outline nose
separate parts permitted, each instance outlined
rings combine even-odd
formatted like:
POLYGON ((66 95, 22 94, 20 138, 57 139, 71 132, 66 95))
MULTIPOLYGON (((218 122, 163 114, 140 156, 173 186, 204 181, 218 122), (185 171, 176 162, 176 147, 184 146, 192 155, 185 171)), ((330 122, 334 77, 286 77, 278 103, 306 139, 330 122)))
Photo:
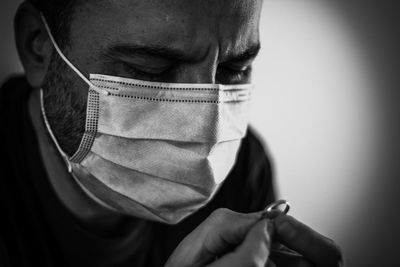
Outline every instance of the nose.
POLYGON ((218 61, 218 52, 216 49, 212 52, 208 52, 204 59, 198 62, 194 63, 186 63, 181 65, 178 74, 176 78, 178 83, 210 83, 214 84, 216 81, 216 77, 218 61))

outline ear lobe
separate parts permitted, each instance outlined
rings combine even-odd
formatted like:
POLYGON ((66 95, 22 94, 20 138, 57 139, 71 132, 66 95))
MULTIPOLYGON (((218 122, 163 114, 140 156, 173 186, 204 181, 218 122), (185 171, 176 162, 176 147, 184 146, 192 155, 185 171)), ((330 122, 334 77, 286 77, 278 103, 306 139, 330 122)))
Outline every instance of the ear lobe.
POLYGON ((21 61, 24 68, 26 77, 30 85, 35 88, 40 88, 43 84, 50 63, 53 47, 45 29, 40 13, 33 5, 25 1, 19 8, 15 16, 14 23, 15 39, 18 52, 21 61))

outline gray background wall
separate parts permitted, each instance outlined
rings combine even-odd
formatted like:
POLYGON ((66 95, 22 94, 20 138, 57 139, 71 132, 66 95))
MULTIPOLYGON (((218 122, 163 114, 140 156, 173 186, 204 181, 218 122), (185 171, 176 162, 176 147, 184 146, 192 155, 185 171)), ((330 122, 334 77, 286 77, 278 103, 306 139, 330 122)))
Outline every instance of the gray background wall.
MULTIPOLYGON (((396 6, 385 1, 372 2, 357 0, 340 1, 286 0, 275 1, 266 0, 261 25, 263 49, 256 64, 255 81, 257 88, 254 94, 251 122, 264 140, 274 161, 277 187, 281 197, 289 200, 293 207, 291 213, 306 223, 336 240, 343 248, 348 266, 400 266, 400 257, 397 252, 400 220, 399 209, 396 204, 400 202, 398 120, 398 67, 396 6)), ((20 1, 2 0, 0 4, 0 81, 11 74, 22 71, 14 46, 12 26, 13 15, 20 1)))

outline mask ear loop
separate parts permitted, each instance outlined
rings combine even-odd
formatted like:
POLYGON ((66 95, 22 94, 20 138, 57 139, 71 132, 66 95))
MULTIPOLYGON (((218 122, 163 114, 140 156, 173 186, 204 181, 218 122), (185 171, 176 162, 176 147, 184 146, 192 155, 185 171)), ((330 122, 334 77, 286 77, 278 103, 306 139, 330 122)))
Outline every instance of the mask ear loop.
POLYGON ((54 38, 47 22, 43 14, 41 13, 40 15, 50 39, 54 47, 59 55, 64 61, 83 81, 89 85, 89 87, 97 92, 105 95, 109 95, 109 92, 94 85, 90 80, 85 77, 79 69, 75 67, 63 53, 57 44, 57 43, 54 38))
POLYGON ((68 170, 68 171, 77 183, 88 196, 101 205, 111 210, 115 211, 116 210, 104 202, 87 189, 82 183, 76 176, 73 172, 72 166, 66 154, 59 145, 57 140, 51 129, 50 125, 48 121, 44 107, 43 100, 43 92, 41 88, 40 91, 40 102, 42 115, 45 123, 45 125, 57 149, 66 163, 68 170))
POLYGON ((68 157, 65 153, 61 148, 56 138, 51 129, 50 125, 48 121, 44 107, 43 100, 43 92, 41 88, 40 90, 40 100, 41 110, 45 125, 57 149, 66 163, 68 168, 68 172, 71 173, 72 173, 72 168, 71 164, 68 159, 68 157))

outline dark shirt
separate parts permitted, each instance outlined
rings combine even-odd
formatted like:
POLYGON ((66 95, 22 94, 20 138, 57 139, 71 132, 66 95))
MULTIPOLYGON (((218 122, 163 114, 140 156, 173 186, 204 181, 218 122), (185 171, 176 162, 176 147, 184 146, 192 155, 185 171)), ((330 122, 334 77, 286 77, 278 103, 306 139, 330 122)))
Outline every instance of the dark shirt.
POLYGON ((134 220, 128 217, 115 233, 102 235, 84 228, 62 203, 54 192, 46 173, 39 149, 36 134, 29 116, 28 101, 31 90, 25 78, 17 77, 11 79, 3 85, 0 92, 1 158, 0 164, 0 266, 45 266, 163 266, 169 256, 182 239, 194 229, 216 209, 222 207, 241 212, 249 212, 258 211, 274 200, 274 195, 271 177, 271 167, 265 152, 260 142, 250 129, 242 142, 236 163, 220 190, 209 204, 178 224, 171 226, 149 221, 147 227, 137 235, 133 235, 134 220))

